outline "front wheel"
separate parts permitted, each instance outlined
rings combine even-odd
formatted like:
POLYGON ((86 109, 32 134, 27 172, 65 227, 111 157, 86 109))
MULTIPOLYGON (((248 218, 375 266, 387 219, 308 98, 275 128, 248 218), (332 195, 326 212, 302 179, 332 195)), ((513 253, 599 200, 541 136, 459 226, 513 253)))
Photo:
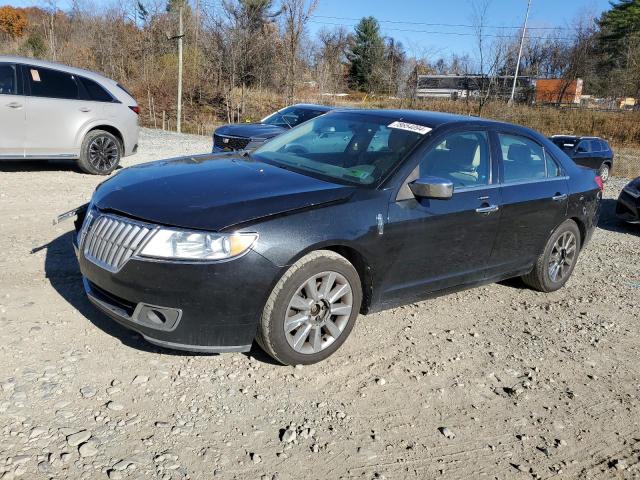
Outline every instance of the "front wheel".
POLYGON ((351 263, 333 251, 319 250, 306 255, 290 267, 275 286, 265 306, 259 327, 256 340, 267 353, 280 363, 290 365, 315 363, 325 359, 337 350, 344 342, 353 328, 359 312, 362 300, 362 291, 359 275, 351 263))
POLYGON ((572 220, 567 220, 558 227, 550 237, 542 254, 538 259, 532 271, 528 274, 522 277, 523 281, 532 288, 544 292, 551 292, 559 289, 567 282, 575 267, 581 247, 580 242, 580 232, 576 223, 572 220))
POLYGON ((106 131, 100 130, 91 130, 85 137, 82 143, 78 165, 83 172, 96 175, 108 175, 118 166, 122 153, 120 141, 112 134, 106 131))

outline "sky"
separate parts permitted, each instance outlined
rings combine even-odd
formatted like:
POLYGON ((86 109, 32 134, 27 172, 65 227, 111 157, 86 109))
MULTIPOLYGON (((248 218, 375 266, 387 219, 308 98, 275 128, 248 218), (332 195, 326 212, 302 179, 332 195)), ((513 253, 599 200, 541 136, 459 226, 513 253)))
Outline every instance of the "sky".
MULTIPOLYGON (((468 27, 472 22, 472 0, 320 0, 310 27, 312 33, 322 28, 332 28, 334 24, 342 24, 350 28, 357 23, 357 19, 370 15, 376 17, 380 22, 383 34, 402 42, 409 54, 416 56, 427 54, 434 56, 448 56, 452 54, 473 54, 475 47, 474 29, 468 27)), ((537 35, 549 31, 542 28, 559 27, 565 29, 576 17, 586 14, 598 15, 610 7, 609 0, 531 0, 531 9, 529 18, 530 34, 537 35)), ((516 28, 490 28, 486 32, 498 35, 516 32, 523 23, 527 6, 527 0, 490 0, 487 23, 492 27, 518 27, 516 28)))
MULTIPOLYGON (((342 25, 351 30, 360 18, 371 15, 380 21, 383 35, 392 37, 401 42, 410 56, 440 56, 447 57, 453 54, 474 54, 475 44, 473 29, 468 27, 472 22, 472 0, 319 0, 317 9, 309 24, 309 30, 312 35, 322 28, 333 28, 337 25, 342 25)), ((538 35, 553 27, 566 28, 576 17, 587 14, 598 15, 609 8, 609 0, 531 0, 529 23, 531 35, 538 35)), ((516 32, 524 20, 528 0, 489 0, 488 23, 490 28, 486 32, 498 35, 516 32)), ((44 6, 48 0, 0 0, 0 5, 6 2, 14 6, 44 6)), ((118 2, 126 3, 130 0, 86 0, 97 5, 118 2)), ((54 0, 61 9, 67 8, 71 0, 54 0)), ((216 0, 201 3, 217 4, 216 0)))

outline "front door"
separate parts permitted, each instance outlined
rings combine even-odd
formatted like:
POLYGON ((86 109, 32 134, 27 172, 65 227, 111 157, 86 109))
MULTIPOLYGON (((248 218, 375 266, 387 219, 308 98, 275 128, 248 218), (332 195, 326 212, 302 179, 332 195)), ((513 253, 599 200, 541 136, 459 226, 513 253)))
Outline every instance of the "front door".
POLYGON ((28 128, 27 128, 25 152, 27 157, 37 158, 58 157, 71 157, 77 155, 76 136, 91 114, 91 109, 80 98, 80 91, 74 75, 68 73, 46 68, 27 65, 25 69, 25 77, 28 85, 27 108, 26 116, 28 128))
POLYGON ((502 185, 502 213, 499 232, 493 253, 495 269, 502 272, 510 272, 517 271, 530 265, 537 259, 554 229, 562 222, 566 215, 569 193, 567 179, 560 166, 542 146, 532 138, 508 133, 497 133, 498 138, 502 185))
POLYGON ((24 156, 25 129, 25 99, 20 88, 20 75, 18 66, 14 64, 8 63, 0 62, 0 158, 20 158, 24 156))
POLYGON ((430 176, 450 180, 454 186, 453 198, 447 199, 418 199, 409 195, 391 202, 384 236, 389 257, 385 283, 382 287, 383 302, 424 297, 428 293, 484 279, 499 226, 501 200, 499 187, 492 180, 491 152, 488 132, 479 130, 452 132, 434 140, 434 144, 408 179, 430 176))

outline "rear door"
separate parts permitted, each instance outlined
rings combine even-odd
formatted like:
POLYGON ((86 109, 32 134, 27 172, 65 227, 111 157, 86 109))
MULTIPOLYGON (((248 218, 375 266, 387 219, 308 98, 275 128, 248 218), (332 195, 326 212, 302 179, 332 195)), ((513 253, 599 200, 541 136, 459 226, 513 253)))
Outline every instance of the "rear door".
POLYGON ((22 94, 21 81, 19 66, 12 63, 0 62, 0 157, 11 158, 20 158, 24 156, 25 131, 25 99, 22 94))
POLYGON ((596 164, 597 152, 593 152, 592 147, 592 141, 587 139, 582 139, 578 144, 574 152, 571 156, 575 163, 579 165, 594 169, 598 169, 599 165, 594 165, 596 164))
POLYGON ((497 237, 493 254, 493 265, 500 273, 509 273, 528 266, 539 256, 551 233, 565 219, 568 202, 568 182, 560 165, 543 146, 531 137, 517 133, 498 131, 495 135, 498 150, 496 154, 500 160, 500 170, 502 202, 502 212, 499 233, 497 237))
POLYGON ((488 130, 481 128, 455 131, 436 138, 414 171, 406 180, 397 198, 390 204, 388 223, 385 227, 384 239, 389 245, 389 256, 393 259, 385 275, 382 295, 386 300, 419 298, 428 293, 483 279, 490 264, 491 254, 499 226, 501 200, 499 187, 494 181, 488 130), (437 177, 452 181, 454 185, 453 197, 449 199, 417 199, 405 188, 410 181, 426 176, 437 177))
POLYGON ((27 84, 27 101, 26 118, 27 126, 25 152, 27 157, 37 158, 60 157, 74 157, 78 155, 80 149, 75 145, 76 137, 82 126, 88 119, 91 114, 91 109, 81 99, 81 92, 75 76, 69 73, 43 67, 27 65, 25 69, 25 80, 27 84))

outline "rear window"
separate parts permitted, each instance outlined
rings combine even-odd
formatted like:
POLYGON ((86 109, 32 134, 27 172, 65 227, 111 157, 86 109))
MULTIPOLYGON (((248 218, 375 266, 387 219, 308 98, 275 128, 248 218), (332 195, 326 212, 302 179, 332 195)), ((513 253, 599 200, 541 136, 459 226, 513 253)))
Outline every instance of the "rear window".
POLYGON ((79 88, 74 75, 59 71, 40 67, 28 66, 26 67, 31 96, 65 99, 79 99, 79 88))
POLYGON ((591 151, 594 152, 601 152, 602 150, 602 142, 601 142, 598 140, 593 140, 589 143, 591 143, 591 151))
POLYGON ((569 138, 563 138, 560 137, 556 138, 551 138, 552 142, 557 146, 560 148, 565 152, 570 151, 574 148, 576 144, 574 140, 569 138))
POLYGON ((113 97, 101 85, 94 81, 83 77, 82 81, 87 91, 90 100, 94 101, 105 102, 113 102, 113 97))
POLYGON ((9 64, 0 64, 0 94, 9 95, 17 95, 17 82, 16 69, 15 65, 9 64))

